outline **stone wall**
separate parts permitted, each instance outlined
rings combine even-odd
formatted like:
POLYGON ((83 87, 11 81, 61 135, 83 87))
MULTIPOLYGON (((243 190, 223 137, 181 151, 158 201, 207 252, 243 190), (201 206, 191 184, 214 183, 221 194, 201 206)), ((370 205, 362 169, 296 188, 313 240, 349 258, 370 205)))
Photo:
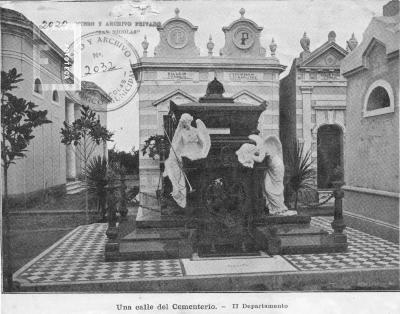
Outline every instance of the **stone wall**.
POLYGON ((351 104, 352 110, 347 113, 348 128, 347 130, 351 135, 346 138, 345 160, 346 184, 352 186, 364 187, 393 192, 399 192, 399 173, 398 169, 399 163, 399 101, 398 97, 399 75, 398 64, 398 59, 390 62, 387 67, 392 71, 378 73, 372 76, 370 72, 361 73, 349 79, 349 84, 348 103, 351 104), (391 84, 394 94, 395 112, 373 117, 363 118, 362 113, 367 90, 370 85, 378 79, 383 79, 391 84))
POLYGON ((18 88, 11 92, 17 96, 33 102, 37 105, 39 110, 48 110, 48 118, 53 122, 35 129, 33 134, 35 137, 28 147, 27 157, 16 161, 16 164, 9 166, 8 187, 10 195, 30 193, 35 191, 65 184, 66 177, 65 156, 65 147, 61 142, 60 131, 65 115, 65 96, 63 90, 58 90, 59 102, 52 101, 52 95, 54 90, 44 84, 62 84, 59 76, 61 64, 61 57, 58 61, 51 50, 47 53, 49 64, 40 64, 34 58, 33 49, 38 49, 28 37, 12 28, 2 27, 1 41, 2 53, 2 70, 7 71, 15 67, 18 73, 22 73, 24 81, 18 83, 18 88), (41 79, 43 91, 42 95, 33 92, 34 82, 37 77, 41 79))
POLYGON ((398 32, 393 31, 392 25, 398 25, 398 14, 396 19, 378 17, 373 19, 364 34, 363 41, 356 50, 344 60, 342 70, 348 81, 347 99, 348 109, 346 116, 345 179, 344 213, 347 218, 346 223, 365 231, 392 241, 398 241, 399 235, 399 68, 398 45, 398 32), (380 86, 381 92, 379 98, 373 98, 374 106, 384 99, 383 108, 372 111, 366 109, 374 86, 380 86), (382 88, 386 91, 387 98, 383 97, 382 88))
MULTIPOLYGON (((258 71, 234 71, 226 69, 220 69, 204 71, 195 69, 186 71, 159 71, 152 77, 162 79, 148 79, 150 75, 144 71, 139 97, 140 111, 140 148, 142 149, 143 143, 150 135, 163 134, 163 116, 168 113, 171 100, 178 103, 186 103, 197 100, 204 95, 208 84, 215 76, 224 85, 225 91, 224 97, 234 97, 237 102, 260 104, 263 100, 267 101, 267 108, 260 118, 258 127, 263 135, 279 135, 279 88, 278 73, 271 70, 258 71), (189 80, 176 80, 168 79, 168 75, 176 72, 185 73, 186 77, 194 78, 189 80)), ((154 160, 140 153, 140 183, 141 191, 154 192, 158 184, 159 178, 159 162, 154 160)), ((208 58, 203 58, 205 64, 208 58)))
MULTIPOLYGON (((60 131, 66 118, 68 101, 67 95, 62 86, 61 75, 63 67, 64 55, 60 48, 45 35, 30 21, 16 11, 1 9, 1 57, 2 71, 8 71, 15 67, 18 73, 22 73, 23 81, 17 84, 18 88, 13 90, 12 94, 37 104, 39 110, 48 110, 47 118, 53 123, 43 125, 35 129, 33 133, 35 137, 28 146, 25 158, 17 159, 15 164, 10 165, 8 176, 8 187, 9 195, 16 199, 25 200, 33 195, 39 195, 44 191, 51 191, 53 187, 58 190, 65 185, 67 176, 66 147, 61 141, 60 131), (40 79, 42 92, 37 94, 34 90, 34 83, 36 79, 40 79), (53 92, 58 93, 58 100, 53 100, 53 92)), ((101 144, 97 146, 93 156, 107 154, 106 146, 101 144)), ((107 124, 107 114, 103 112, 97 112, 103 126, 107 124)), ((79 116, 79 104, 72 103, 73 115, 75 119, 79 116)), ((73 159, 78 175, 82 166, 78 157, 73 159)))

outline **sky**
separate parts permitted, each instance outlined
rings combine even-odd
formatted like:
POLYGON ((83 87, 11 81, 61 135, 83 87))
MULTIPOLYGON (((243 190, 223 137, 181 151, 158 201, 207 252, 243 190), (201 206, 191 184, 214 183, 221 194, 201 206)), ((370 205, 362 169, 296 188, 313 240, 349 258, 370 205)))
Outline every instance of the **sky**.
MULTIPOLYGON (((276 54, 282 64, 290 67, 293 60, 302 51, 299 41, 305 31, 311 41, 311 51, 326 42, 329 31, 334 30, 337 36, 335 41, 344 48, 353 31, 359 43, 372 17, 382 15, 382 7, 388 0, 287 0, 245 1, 223 0, 149 1, 132 0, 128 1, 89 1, 85 2, 65 1, 18 1, 2 2, 0 5, 20 12, 37 25, 44 25, 42 21, 61 21, 66 20, 70 23, 77 22, 102 22, 103 26, 109 21, 139 22, 163 22, 175 16, 174 9, 180 8, 180 17, 185 18, 198 27, 195 40, 202 56, 208 55, 206 45, 211 34, 215 44, 214 55, 224 46, 224 34, 221 29, 240 17, 239 13, 240 7, 246 10, 245 16, 264 28, 259 39, 269 54, 268 47, 273 37, 278 46, 276 54), (145 6, 150 4, 151 10, 141 11, 145 6)), ((130 103, 115 111, 108 113, 107 127, 114 133, 114 141, 111 146, 115 144, 117 149, 127 151, 139 146, 139 127, 138 100, 136 96, 130 103)), ((149 56, 153 55, 154 47, 159 43, 159 35, 155 27, 129 27, 103 27, 112 30, 138 30, 137 34, 122 34, 135 48, 141 57, 143 50, 141 44, 145 34, 149 43, 149 56)), ((54 27, 43 31, 61 47, 71 44, 73 39, 54 27)), ((82 34, 92 32, 99 27, 83 27, 82 34)), ((281 73, 281 79, 288 73, 281 73)))

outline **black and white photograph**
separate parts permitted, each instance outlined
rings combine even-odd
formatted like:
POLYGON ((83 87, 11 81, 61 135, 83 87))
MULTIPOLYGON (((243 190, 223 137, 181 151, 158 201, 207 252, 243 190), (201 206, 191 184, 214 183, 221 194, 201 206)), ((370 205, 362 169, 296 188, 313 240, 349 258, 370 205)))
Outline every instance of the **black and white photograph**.
POLYGON ((101 313, 400 313, 399 202, 399 65, 400 29, 399 0, 177 0, 89 0, 19 1, 0 1, 2 254, 1 259, 3 314, 101 313))

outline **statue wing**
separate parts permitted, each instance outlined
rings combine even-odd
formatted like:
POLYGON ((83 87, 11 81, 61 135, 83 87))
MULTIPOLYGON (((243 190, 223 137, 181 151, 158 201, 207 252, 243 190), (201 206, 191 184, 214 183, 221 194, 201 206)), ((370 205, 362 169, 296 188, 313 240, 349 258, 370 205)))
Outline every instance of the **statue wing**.
POLYGON ((275 135, 270 135, 272 136, 268 136, 264 141, 263 146, 267 154, 272 155, 272 156, 277 155, 282 159, 283 159, 282 149, 282 145, 279 138, 275 135))
POLYGON ((208 154, 211 146, 211 141, 209 133, 204 123, 199 119, 197 119, 196 122, 196 126, 199 138, 202 143, 201 156, 203 156, 199 158, 203 158, 207 157, 208 154))
POLYGON ((253 134, 251 135, 249 135, 248 138, 256 143, 256 147, 257 146, 261 147, 263 144, 263 140, 259 135, 253 134))
POLYGON ((266 150, 265 152, 264 142, 263 138, 258 135, 254 134, 251 135, 247 137, 256 143, 257 151, 258 149, 257 155, 254 156, 254 160, 258 162, 262 162, 265 158, 266 150))

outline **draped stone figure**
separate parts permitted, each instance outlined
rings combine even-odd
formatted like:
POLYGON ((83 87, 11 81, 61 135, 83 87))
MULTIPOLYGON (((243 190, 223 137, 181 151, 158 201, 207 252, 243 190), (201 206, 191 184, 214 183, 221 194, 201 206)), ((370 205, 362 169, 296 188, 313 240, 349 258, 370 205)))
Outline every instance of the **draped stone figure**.
POLYGON ((269 136, 264 139, 257 135, 251 135, 248 137, 256 143, 256 145, 247 143, 242 145, 240 149, 236 152, 239 162, 243 165, 251 168, 254 166, 254 162, 266 162, 267 168, 265 172, 264 185, 264 194, 266 201, 266 207, 268 208, 271 215, 283 215, 285 216, 298 214, 295 212, 297 211, 289 210, 284 203, 284 186, 283 182, 284 174, 284 167, 281 142, 277 136, 269 136))
POLYGON ((186 206, 186 197, 187 193, 186 184, 186 178, 182 168, 182 157, 185 157, 191 160, 195 160, 205 158, 207 157, 211 144, 210 136, 204 123, 199 119, 196 120, 196 127, 190 126, 193 118, 190 114, 184 113, 181 117, 172 139, 170 151, 168 159, 165 162, 165 169, 163 174, 164 178, 168 176, 172 184, 173 189, 171 195, 178 205, 184 209, 186 206))

